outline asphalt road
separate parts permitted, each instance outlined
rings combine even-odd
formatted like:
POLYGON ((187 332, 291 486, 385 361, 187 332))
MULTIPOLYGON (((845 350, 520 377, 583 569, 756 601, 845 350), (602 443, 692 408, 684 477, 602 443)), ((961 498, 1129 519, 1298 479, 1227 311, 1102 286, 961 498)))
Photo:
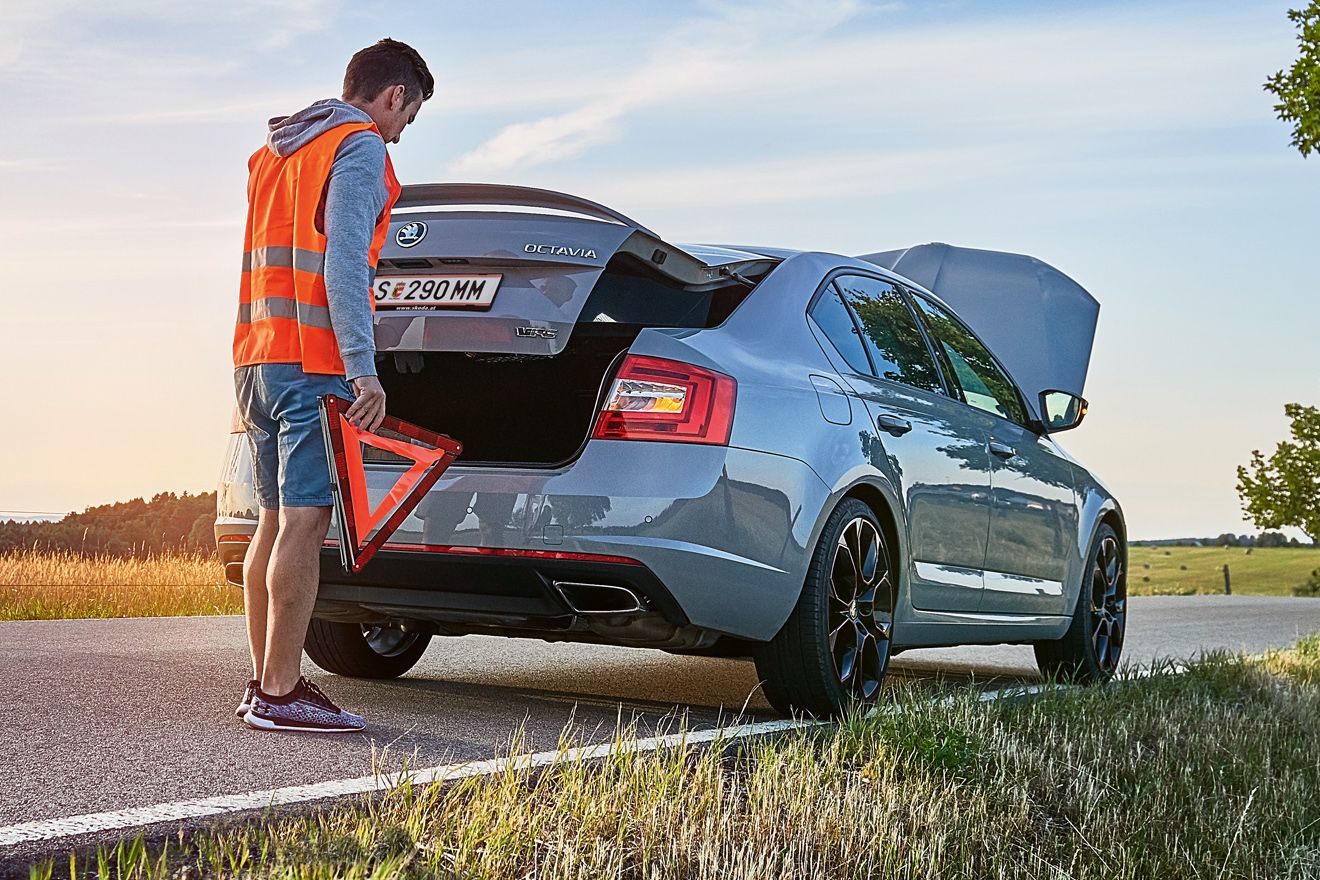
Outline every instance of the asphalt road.
MULTIPOLYGON (((248 671, 242 619, 235 617, 0 622, 0 696, 8 713, 6 736, 0 739, 0 825, 365 775, 377 767, 423 767, 507 754, 514 731, 523 730, 522 751, 553 748, 565 726, 572 726, 581 742, 608 740, 620 721, 637 723, 640 735, 671 731, 681 716, 691 729, 726 723, 745 708, 755 718, 773 717, 759 694, 751 661, 672 656, 664 652, 481 637, 437 638, 409 676, 390 682, 367 682, 331 677, 305 662, 305 671, 341 703, 368 716, 365 735, 270 734, 248 730, 231 714, 248 671)), ((1187 658, 1210 648, 1253 651, 1290 644, 1303 634, 1320 631, 1320 601, 1285 597, 1135 597, 1125 661, 1144 665, 1158 658, 1187 658)), ((1015 645, 910 651, 893 661, 894 677, 991 683, 1036 679, 1031 649, 1015 645)))

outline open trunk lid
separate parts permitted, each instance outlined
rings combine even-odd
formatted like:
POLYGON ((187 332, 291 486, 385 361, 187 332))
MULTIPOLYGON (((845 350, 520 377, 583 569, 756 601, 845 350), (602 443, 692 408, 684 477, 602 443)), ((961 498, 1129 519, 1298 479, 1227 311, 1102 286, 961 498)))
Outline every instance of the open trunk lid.
POLYGON ((774 262, 758 255, 742 254, 740 259, 723 258, 716 265, 662 239, 630 218, 596 203, 570 195, 532 188, 483 184, 429 184, 403 187, 380 258, 376 282, 376 342, 378 351, 453 351, 551 355, 561 353, 579 322, 621 320, 607 311, 584 317, 581 313, 600 277, 612 260, 627 258, 690 292, 729 285, 732 272, 774 262), (400 297, 402 278, 462 279, 479 277, 498 281, 493 301, 485 306, 409 304, 400 297))

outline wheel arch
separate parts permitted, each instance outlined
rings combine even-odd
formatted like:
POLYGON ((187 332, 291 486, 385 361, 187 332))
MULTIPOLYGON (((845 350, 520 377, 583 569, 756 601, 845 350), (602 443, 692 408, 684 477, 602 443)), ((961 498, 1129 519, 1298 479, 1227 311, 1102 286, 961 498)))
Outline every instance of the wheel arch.
POLYGON ((864 481, 853 485, 836 501, 831 511, 848 498, 856 498, 864 503, 872 510, 880 524, 885 538, 893 550, 891 560, 896 569, 890 573, 896 580, 900 577, 903 567, 901 563, 902 549, 896 511, 884 492, 876 484, 864 481))
MULTIPOLYGON (((869 507, 881 524, 883 535, 892 547, 900 600, 907 595, 903 561, 906 551, 905 534, 901 526, 900 507, 892 488, 882 475, 872 473, 853 477, 851 481, 840 485, 830 493, 820 508, 806 544, 805 556, 809 557, 818 543, 830 516, 847 498, 856 498, 869 507)), ((786 603, 776 628, 782 627, 801 597, 803 584, 799 584, 791 602, 786 603)), ((805 563, 801 569, 805 576, 806 568, 805 563)))

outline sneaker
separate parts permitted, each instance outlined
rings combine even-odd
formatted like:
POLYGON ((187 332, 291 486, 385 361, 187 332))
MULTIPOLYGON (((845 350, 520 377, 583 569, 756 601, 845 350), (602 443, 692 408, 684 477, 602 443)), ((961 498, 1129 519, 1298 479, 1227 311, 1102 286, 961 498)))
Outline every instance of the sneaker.
POLYGON ((251 706, 255 692, 259 687, 259 681, 255 680, 249 680, 245 686, 241 700, 235 711, 235 715, 241 719, 247 712, 251 706))
POLYGON ((317 732, 355 732, 364 729, 366 723, 362 717, 339 709, 315 684, 301 676, 293 691, 283 697, 273 698, 257 688, 250 708, 242 719, 249 726, 257 729, 270 730, 317 732))

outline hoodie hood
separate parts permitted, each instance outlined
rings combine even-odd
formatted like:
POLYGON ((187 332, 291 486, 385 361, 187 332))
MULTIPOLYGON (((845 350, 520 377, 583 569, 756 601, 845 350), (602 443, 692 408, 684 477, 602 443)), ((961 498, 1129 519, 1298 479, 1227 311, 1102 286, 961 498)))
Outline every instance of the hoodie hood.
POLYGON ((317 101, 293 115, 270 118, 268 125, 267 146, 277 157, 285 158, 330 129, 346 123, 369 123, 373 121, 367 113, 339 99, 332 98, 317 101))

